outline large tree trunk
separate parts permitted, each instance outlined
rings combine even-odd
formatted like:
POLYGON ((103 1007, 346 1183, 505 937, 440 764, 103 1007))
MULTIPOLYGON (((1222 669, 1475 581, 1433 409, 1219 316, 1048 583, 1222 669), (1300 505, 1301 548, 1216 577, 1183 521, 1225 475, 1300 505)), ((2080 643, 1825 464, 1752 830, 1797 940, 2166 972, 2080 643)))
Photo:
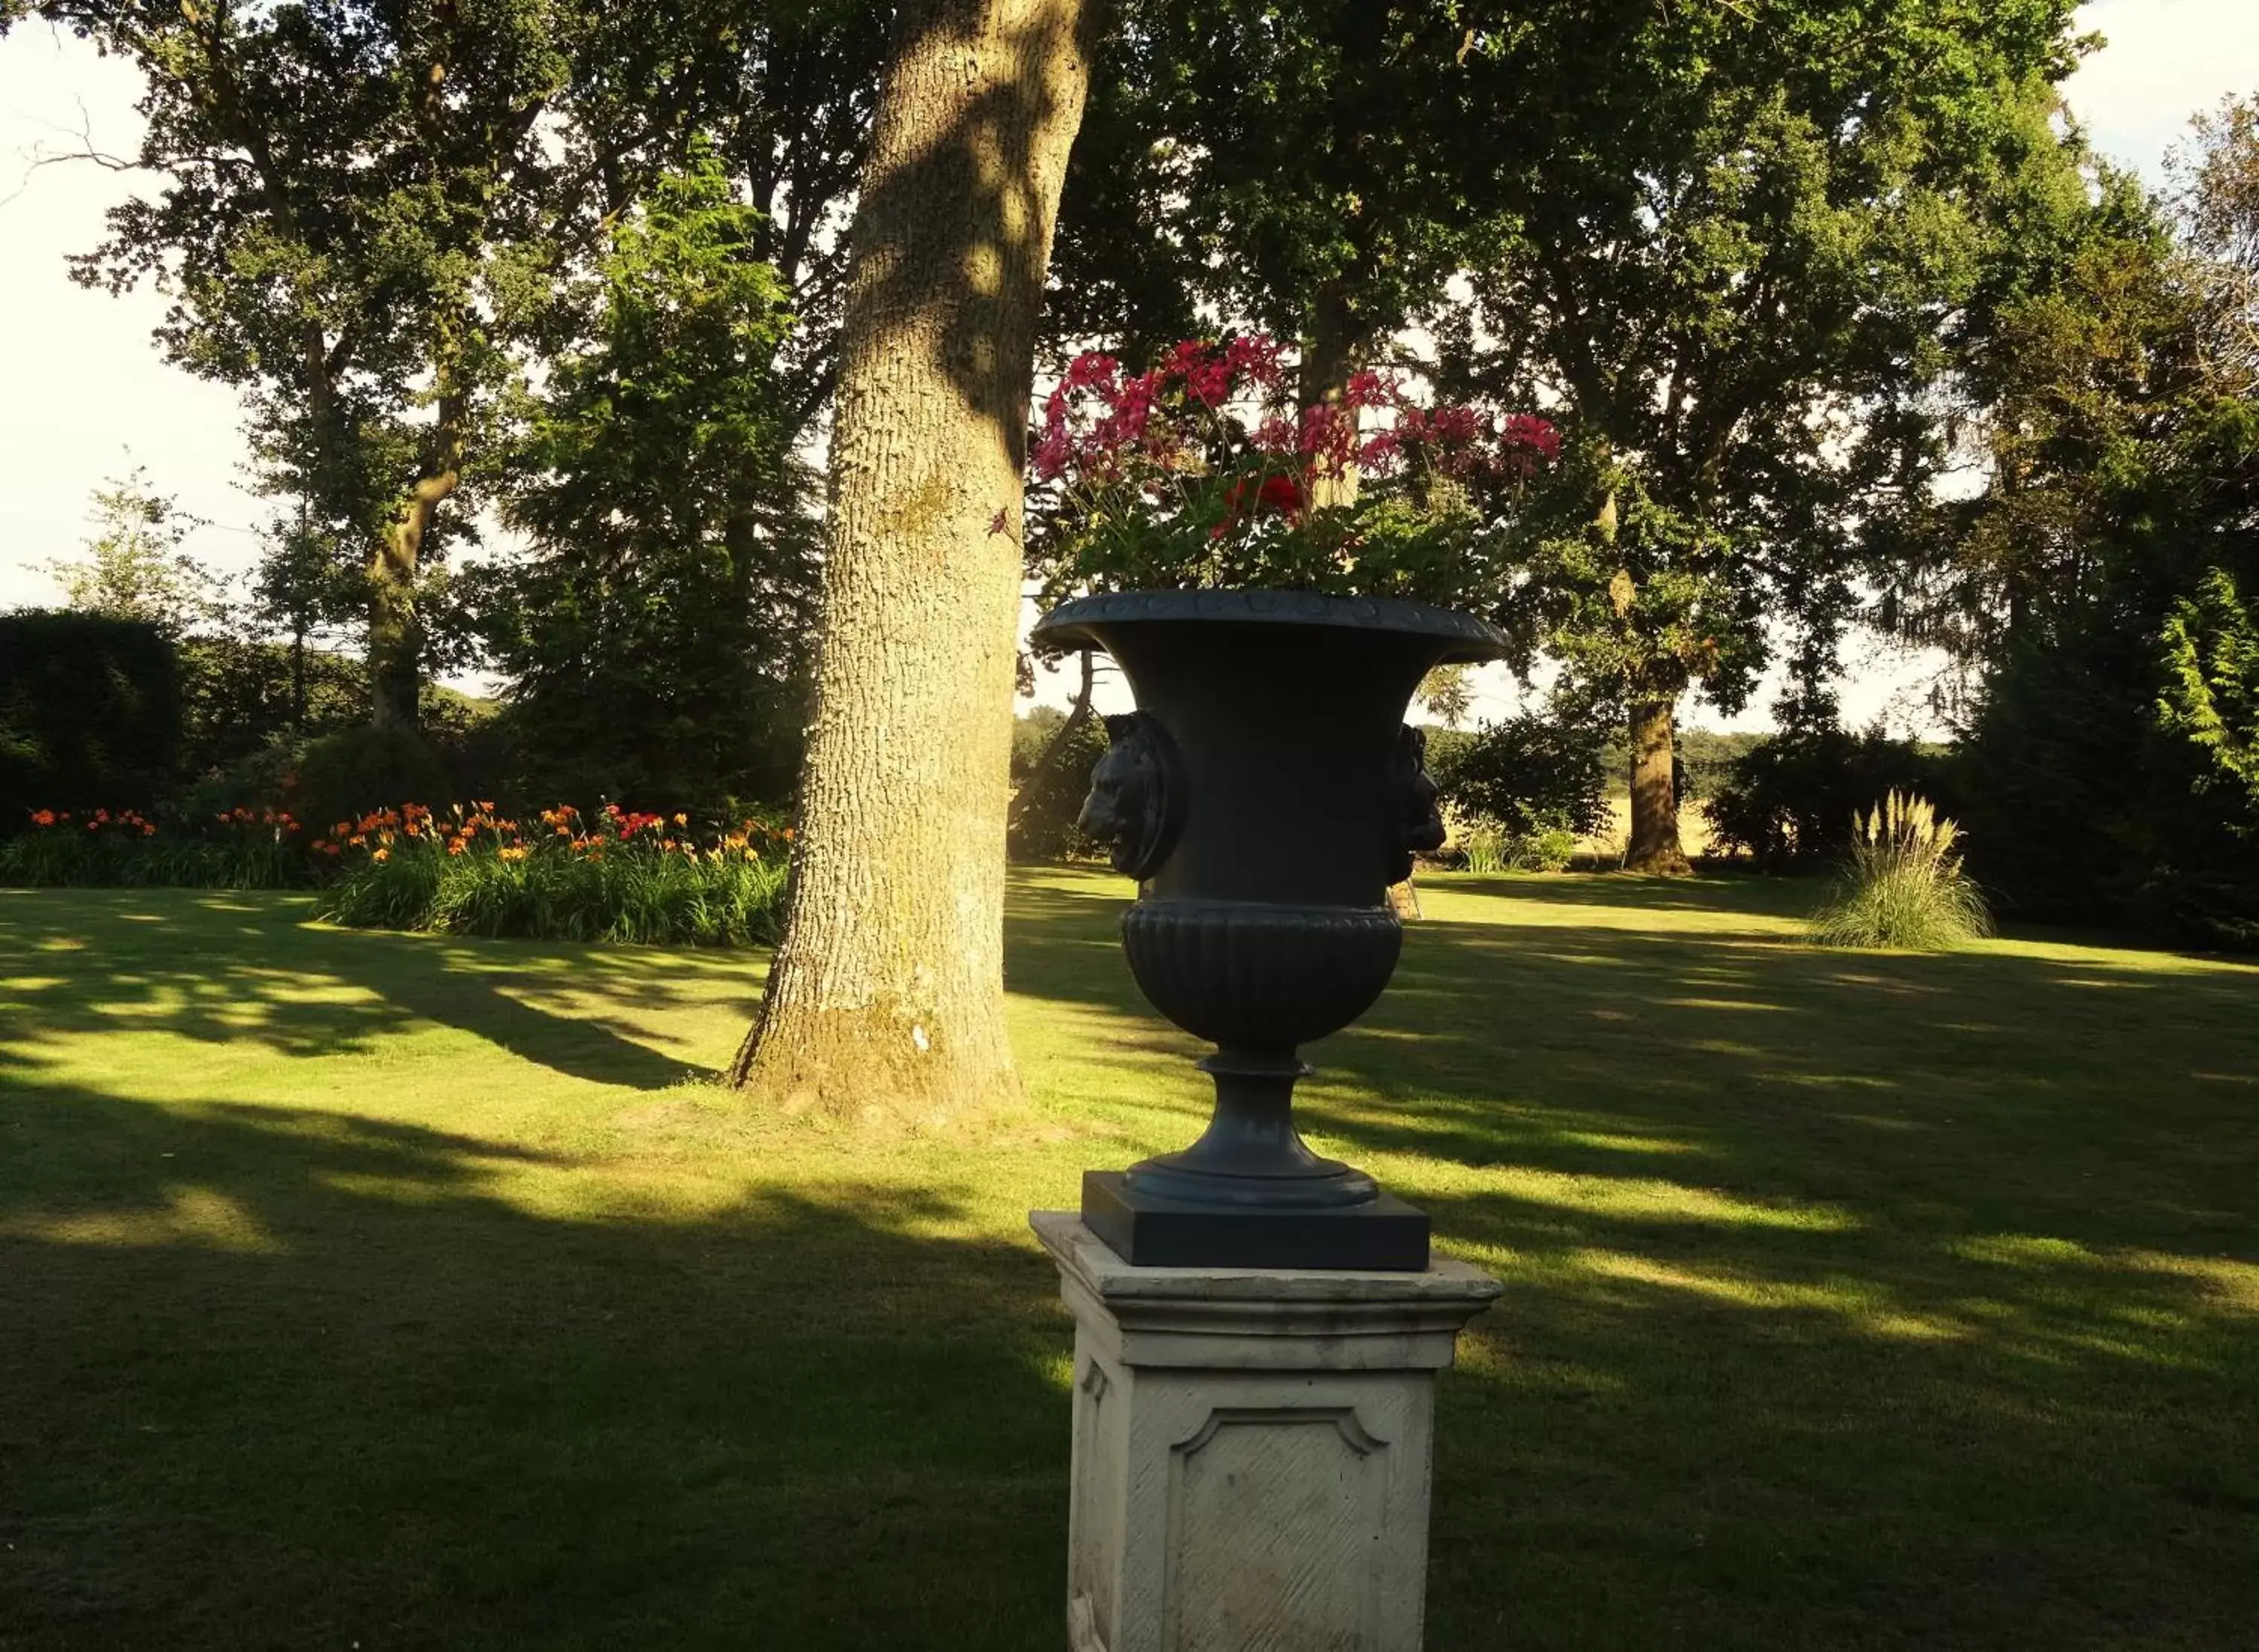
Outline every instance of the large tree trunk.
POLYGON ((1635 700, 1629 711, 1630 837, 1624 870, 1653 875, 1685 876, 1692 871, 1680 844, 1674 778, 1674 703, 1671 699, 1635 700))
POLYGON ((458 489, 463 453, 462 409, 457 401, 444 397, 435 436, 438 456, 415 481, 396 516, 373 546, 368 569, 370 596, 368 651, 373 717, 377 725, 418 726, 424 637, 417 603, 424 543, 442 504, 458 489))
MULTIPOLYGON (((1341 403, 1355 366, 1356 339, 1345 285, 1332 281, 1321 288, 1309 308, 1309 335, 1305 342, 1298 377, 1298 401, 1302 408, 1341 403)), ((1319 509, 1355 504, 1360 480, 1353 464, 1337 476, 1322 475, 1315 479, 1310 492, 1312 508, 1319 509)))
POLYGON ((757 1020, 731 1075, 785 1107, 889 1127, 955 1122, 1017 1094, 1004 1017, 1001 940, 1008 759, 1022 567, 1022 474, 1036 325, 1066 156, 1081 117, 1095 0, 913 0, 901 8, 860 196, 844 319, 816 707, 803 777, 792 911, 757 1020))

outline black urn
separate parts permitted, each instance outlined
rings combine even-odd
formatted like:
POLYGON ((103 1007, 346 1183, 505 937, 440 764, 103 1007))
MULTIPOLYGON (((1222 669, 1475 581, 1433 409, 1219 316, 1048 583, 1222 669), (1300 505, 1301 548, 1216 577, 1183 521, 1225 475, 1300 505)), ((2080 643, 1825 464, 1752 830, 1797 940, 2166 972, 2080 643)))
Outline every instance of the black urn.
POLYGON ((1463 614, 1410 602, 1244 590, 1127 593, 1071 601, 1037 623, 1037 642, 1108 652, 1128 677, 1138 709, 1108 720, 1111 745, 1095 769, 1081 824, 1141 887, 1122 924, 1126 953, 1141 991, 1165 1017, 1217 1049, 1199 1065, 1215 1079, 1215 1114, 1196 1143, 1119 1171, 1086 1171, 1081 1214, 1093 1231, 1132 1265, 1421 1270, 1428 1266, 1429 1218, 1352 1167, 1314 1154, 1293 1128, 1292 1089, 1307 1071, 1297 1048, 1355 1022, 1384 991, 1400 956, 1402 932, 1386 891, 1408 874, 1414 851, 1440 847, 1443 834, 1421 734, 1402 722, 1414 690, 1433 666, 1497 658, 1504 641, 1491 626, 1463 614))

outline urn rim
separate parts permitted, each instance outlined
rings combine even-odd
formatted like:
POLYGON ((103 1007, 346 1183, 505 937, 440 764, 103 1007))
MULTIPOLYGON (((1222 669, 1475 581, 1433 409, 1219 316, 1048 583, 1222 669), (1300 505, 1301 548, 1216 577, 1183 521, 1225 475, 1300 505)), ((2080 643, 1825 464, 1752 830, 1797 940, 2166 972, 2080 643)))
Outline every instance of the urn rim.
POLYGON ((1195 622, 1326 627, 1422 637, 1446 644, 1439 664, 1479 663, 1504 656, 1507 640, 1497 628, 1472 615, 1422 602, 1394 598, 1328 596, 1313 593, 1238 587, 1221 589, 1141 590, 1096 595, 1070 600, 1038 618, 1030 639, 1039 645, 1107 648, 1100 631, 1130 624, 1195 622))

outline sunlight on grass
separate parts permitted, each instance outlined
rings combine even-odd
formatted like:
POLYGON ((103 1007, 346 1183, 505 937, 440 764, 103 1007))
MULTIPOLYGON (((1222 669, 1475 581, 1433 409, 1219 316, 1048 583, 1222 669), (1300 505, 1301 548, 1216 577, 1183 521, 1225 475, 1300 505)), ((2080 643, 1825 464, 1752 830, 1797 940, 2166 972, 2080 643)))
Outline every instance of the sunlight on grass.
MULTIPOLYGON (((308 925, 303 900, 58 893, 0 897, 0 1324, 33 1328, 39 1358, 0 1362, 0 1640, 233 1652, 221 1625, 287 1621, 309 1641, 524 1646, 742 1644, 751 1601, 773 1643, 818 1651, 875 1644, 1036 1647, 1055 1642, 1072 1361, 1054 1274, 1025 1228, 1028 1209, 1072 1207, 1081 1171, 1186 1145, 1210 1105, 1195 1044, 1139 1001, 1117 938, 1127 880, 1066 868, 1014 875, 1008 1010, 1030 1105, 983 1136, 872 1143, 755 1112, 715 1084, 759 992, 760 958, 384 936, 308 925)), ((1835 1603, 1885 1602, 1897 1647, 2100 1645, 2098 1623, 2206 1652, 2259 1613, 2248 1533, 2259 1504, 2259 1146, 2248 1115, 2259 1063, 2259 971, 2213 960, 2015 936, 1948 956, 1825 960, 1795 938, 1809 889, 1757 879, 1423 879, 1397 986, 1358 1028, 1315 1048, 1301 1112, 1310 1137, 1433 1213, 1439 1250, 1492 1268, 1508 1286, 1443 1378, 1429 1646, 1487 1652, 1537 1622, 1564 1645, 1853 1646, 1835 1603)))
POLYGON ((55 1245, 108 1248, 183 1248, 240 1255, 280 1253, 285 1247, 239 1201, 213 1189, 192 1186, 170 1188, 165 1194, 163 1209, 92 1212, 46 1217, 30 1214, 0 1218, 0 1237, 55 1245))
POLYGON ((1970 1335, 1967 1328, 1943 1319, 1906 1312, 1892 1305, 1867 1285, 1839 1278, 1821 1285, 1800 1285, 1694 1269, 1622 1253, 1586 1250, 1575 1252, 1564 1259, 1570 1266, 1596 1277, 1689 1292, 1711 1300, 1761 1310, 1820 1312, 1841 1316, 1868 1335, 1895 1339, 1927 1341, 1959 1338, 1970 1335))

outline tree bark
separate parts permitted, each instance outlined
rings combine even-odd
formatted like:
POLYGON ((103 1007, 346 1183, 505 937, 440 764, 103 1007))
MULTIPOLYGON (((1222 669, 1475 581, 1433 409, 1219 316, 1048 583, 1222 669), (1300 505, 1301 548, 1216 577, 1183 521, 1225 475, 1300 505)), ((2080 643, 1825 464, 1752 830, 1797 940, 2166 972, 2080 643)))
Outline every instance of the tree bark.
POLYGON ((1680 844, 1673 773, 1674 740, 1674 701, 1669 699, 1635 700, 1629 710, 1630 837, 1624 870, 1650 875, 1690 876, 1692 867, 1680 844))
POLYGON ((1004 1018, 1001 936, 1010 730, 1022 570, 1022 477, 1035 334, 1065 160, 1081 117, 1097 0, 915 0, 901 7, 860 193, 844 317, 814 721, 803 773, 791 912, 757 1018, 730 1078, 783 1107, 882 1129, 957 1125, 1018 1094, 1004 1018))
POLYGON ((435 359, 439 393, 431 453, 392 521, 373 545, 369 563, 370 607, 368 648, 373 720, 378 726, 417 727, 423 670, 423 630, 416 602, 424 543, 443 503, 457 491, 466 452, 467 403, 463 387, 460 357, 463 317, 451 308, 441 317, 435 359))
MULTIPOLYGON (((1309 307, 1309 336, 1306 341, 1298 376, 1298 401, 1303 409, 1343 402, 1349 378, 1354 370, 1357 344, 1348 297, 1343 285, 1336 281, 1322 288, 1309 307)), ((1350 506, 1357 502, 1360 481, 1353 463, 1337 475, 1320 475, 1313 481, 1309 499, 1313 509, 1350 506)))

